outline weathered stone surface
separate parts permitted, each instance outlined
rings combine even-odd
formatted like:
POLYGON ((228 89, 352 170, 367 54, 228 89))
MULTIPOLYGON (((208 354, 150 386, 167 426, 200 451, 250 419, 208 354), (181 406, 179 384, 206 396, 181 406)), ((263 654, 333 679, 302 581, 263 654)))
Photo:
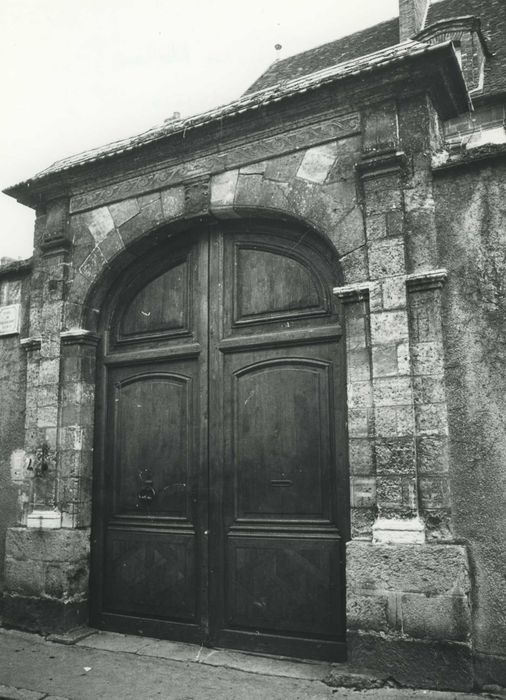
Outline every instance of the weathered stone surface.
POLYGON ((89 211, 82 215, 94 240, 97 245, 104 240, 108 233, 114 229, 114 221, 107 206, 89 211))
POLYGON ((410 405, 412 396, 411 382, 409 377, 400 376, 398 377, 380 377, 374 379, 374 402, 376 406, 410 405))
POLYGON ((163 213, 166 220, 176 219, 183 216, 185 208, 185 202, 184 189, 183 185, 178 187, 174 187, 160 192, 163 213))
POLYGON ((123 241, 120 236, 118 231, 115 229, 109 233, 103 241, 99 244, 99 248, 103 255, 108 262, 124 249, 124 245, 123 241))
POLYGON ((448 432, 447 409, 446 404, 420 404, 416 406, 415 417, 417 431, 418 435, 433 435, 435 434, 446 435, 448 432))
POLYGON ((419 473, 447 472, 449 467, 448 454, 448 438, 445 436, 421 436, 417 438, 417 463, 419 473))
POLYGON ((348 413, 348 432, 350 438, 359 438, 370 437, 373 435, 374 417, 372 408, 349 408, 348 413))
POLYGON ((349 458, 350 470, 352 474, 371 475, 374 471, 374 463, 373 444, 370 438, 350 438, 349 443, 349 458))
POLYGON ((329 174, 337 156, 337 145, 335 142, 308 149, 297 173, 297 177, 316 183, 323 183, 329 174))
POLYGON ((49 530, 44 530, 21 528, 10 528, 7 533, 6 549, 9 557, 19 561, 46 562, 66 562, 79 561, 87 558, 89 551, 89 530, 69 530, 65 529, 49 530))
POLYGON ((347 621, 347 625, 349 629, 363 629, 379 631, 387 631, 389 627, 387 616, 387 609, 388 599, 386 595, 352 595, 347 596, 347 607, 346 611, 347 621))
POLYGON ((229 171, 213 176, 211 180, 211 210, 221 207, 233 207, 235 195, 239 173, 238 169, 237 170, 229 171))
POLYGON ((389 638, 383 638, 379 635, 371 635, 350 631, 348 635, 348 657, 352 664, 362 665, 367 668, 382 670, 388 669, 389 675, 399 683, 408 687, 423 688, 436 688, 440 690, 451 690, 470 691, 473 687, 473 674, 471 648, 466 644, 453 642, 427 642, 420 640, 396 640, 389 638))
POLYGON ((136 198, 132 198, 123 201, 111 204, 108 207, 113 219, 115 226, 118 227, 138 214, 140 210, 139 204, 136 198))
POLYGON ((405 261, 404 244, 402 239, 394 238, 370 243, 369 248, 369 270, 370 278, 374 280, 397 275, 401 275, 405 273, 405 261))
POLYGON ((385 473, 399 475, 405 474, 407 475, 415 473, 415 442, 413 437, 391 437, 389 438, 378 438, 376 442, 376 467, 378 475, 385 473))
POLYGON ((413 408, 410 404, 391 407, 376 407, 375 412, 375 428, 377 437, 393 438, 409 436, 414 434, 414 417, 413 408))
POLYGON ((345 284, 351 284, 355 282, 360 282, 368 278, 368 271, 366 247, 364 246, 348 254, 344 255, 339 259, 342 267, 344 280, 345 284))
MULTIPOLYGON (((266 179, 284 182, 288 182, 294 178, 298 170, 305 155, 304 151, 300 151, 288 155, 266 161, 264 172, 264 176, 266 179)), ((240 172, 244 172, 242 168, 240 172)))
POLYGON ((358 594, 375 592, 394 591, 409 593, 421 593, 433 595, 464 595, 470 590, 470 585, 466 551, 462 545, 374 545, 362 542, 353 541, 347 544, 347 579, 349 592, 358 594))
POLYGON ((366 381, 367 382, 353 382, 348 387, 348 405, 352 408, 363 408, 372 405, 372 391, 370 382, 366 381))
POLYGON ((401 599, 402 613, 402 631, 414 638, 422 638, 457 641, 466 641, 470 633, 470 607, 468 599, 462 595, 448 596, 438 596, 434 597, 410 593, 402 595, 401 599))
POLYGON ((374 506, 376 502, 376 481, 375 477, 352 476, 350 480, 351 490, 351 496, 350 500, 352 508, 369 508, 374 506))
POLYGON ((408 337, 408 329, 407 314, 403 309, 396 311, 385 311, 371 314, 370 322, 371 326, 371 341, 373 345, 391 344, 405 341, 408 337))
POLYGON ((370 379, 370 369, 369 350, 366 348, 357 348, 350 351, 348 355, 348 374, 350 381, 361 381, 370 379))
POLYGON ((81 600, 73 601, 66 601, 48 598, 38 598, 6 594, 4 600, 3 621, 5 625, 34 632, 45 633, 69 630, 87 623, 88 613, 87 603, 81 600))

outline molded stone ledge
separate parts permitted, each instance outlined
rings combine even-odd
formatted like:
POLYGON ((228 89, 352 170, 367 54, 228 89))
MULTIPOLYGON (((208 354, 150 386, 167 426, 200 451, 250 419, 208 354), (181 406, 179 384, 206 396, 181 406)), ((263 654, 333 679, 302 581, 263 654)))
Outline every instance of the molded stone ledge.
POLYGON ((99 341, 99 337, 89 330, 78 328, 76 328, 60 333, 60 337, 62 345, 85 345, 96 346, 99 341))
POLYGON ((28 337, 20 339, 20 344, 27 352, 32 351, 40 351, 42 343, 42 338, 38 337, 28 337))
POLYGON ((362 282, 333 288, 333 294, 339 298, 345 303, 349 303, 366 300, 369 298, 370 290, 374 283, 368 282, 362 282))
POLYGON ((428 271, 409 274, 406 277, 406 284, 409 291, 423 291, 442 288, 447 279, 448 273, 446 268, 439 269, 428 271))

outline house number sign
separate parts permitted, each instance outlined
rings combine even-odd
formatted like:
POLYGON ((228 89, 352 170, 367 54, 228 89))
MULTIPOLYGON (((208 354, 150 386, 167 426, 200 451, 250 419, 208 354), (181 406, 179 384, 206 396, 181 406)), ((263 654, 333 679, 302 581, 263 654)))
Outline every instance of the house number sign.
POLYGON ((19 333, 20 317, 20 304, 10 304, 12 305, 0 306, 0 336, 15 334, 19 333))

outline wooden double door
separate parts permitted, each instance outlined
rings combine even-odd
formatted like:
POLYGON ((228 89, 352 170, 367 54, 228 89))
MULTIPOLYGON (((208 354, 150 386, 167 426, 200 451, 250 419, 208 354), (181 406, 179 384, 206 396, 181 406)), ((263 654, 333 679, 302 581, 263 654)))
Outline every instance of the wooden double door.
POLYGON ((345 456, 343 352, 339 320, 332 294, 335 266, 325 245, 310 235, 272 226, 224 227, 185 234, 124 274, 121 284, 110 296, 104 318, 98 396, 92 567, 92 624, 101 628, 199 643, 309 658, 344 659, 344 544, 348 518, 345 456))

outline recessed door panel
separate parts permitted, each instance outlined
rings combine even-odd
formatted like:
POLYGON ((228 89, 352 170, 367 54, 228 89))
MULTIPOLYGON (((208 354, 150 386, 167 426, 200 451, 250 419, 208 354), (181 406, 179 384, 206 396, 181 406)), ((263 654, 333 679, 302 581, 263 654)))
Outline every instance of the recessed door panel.
POLYGON ((178 621, 194 621, 198 602, 195 594, 196 582, 195 533, 126 532, 120 529, 111 528, 108 532, 105 565, 106 569, 105 574, 106 585, 104 605, 108 612, 132 615, 148 616, 178 621))
POLYGON ((189 310, 188 300, 189 266, 188 260, 184 260, 150 282, 138 292, 124 311, 119 328, 120 336, 125 339, 130 336, 163 331, 180 330, 186 328, 188 324, 189 310))
POLYGON ((230 593, 226 601, 226 624, 228 628, 240 627, 255 633, 263 632, 294 635, 334 637, 341 624, 340 613, 339 569, 340 565, 340 539, 309 539, 304 538, 231 536, 228 545, 228 558, 230 569, 230 593))
POLYGON ((189 518, 189 491, 186 486, 190 481, 191 457, 191 438, 193 421, 192 398, 192 378, 158 371, 152 374, 140 371, 131 377, 115 383, 113 404, 114 418, 114 514, 162 514, 189 518))
POLYGON ((238 245, 235 250, 236 280, 236 323, 264 320, 266 316, 274 318, 289 317, 302 311, 307 312, 324 309, 325 298, 320 280, 309 267, 293 255, 289 256, 283 249, 238 245))
POLYGON ((330 460, 331 455, 329 409, 329 368, 327 364, 296 358, 268 359, 234 373, 234 417, 233 421, 234 467, 237 492, 237 518, 313 518, 324 519, 329 517, 327 484, 329 480, 330 460))

